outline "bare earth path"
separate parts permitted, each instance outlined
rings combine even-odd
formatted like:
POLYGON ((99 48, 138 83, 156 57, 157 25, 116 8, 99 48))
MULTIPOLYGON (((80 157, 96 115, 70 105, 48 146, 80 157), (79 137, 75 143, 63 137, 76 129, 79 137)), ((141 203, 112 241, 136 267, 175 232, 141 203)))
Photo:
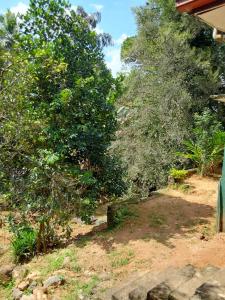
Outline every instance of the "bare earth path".
MULTIPOLYGON (((190 264, 199 267, 203 267, 210 264, 220 267, 225 267, 225 234, 215 234, 215 216, 217 193, 218 179, 202 178, 195 175, 186 181, 192 187, 185 192, 179 190, 165 189, 142 204, 131 206, 138 215, 130 217, 119 229, 111 231, 102 231, 90 237, 85 236, 72 244, 66 249, 60 249, 53 253, 33 259, 27 266, 30 271, 39 270, 44 278, 47 274, 63 273, 67 276, 75 278, 81 282, 87 282, 87 276, 97 275, 100 279, 95 288, 96 292, 103 291, 129 276, 132 272, 160 271, 170 266, 177 266, 181 267, 190 264), (75 271, 62 265, 48 271, 50 260, 65 255, 65 250, 76 254, 76 261, 80 268, 75 271), (109 274, 109 278, 101 280, 101 274, 109 274)), ((70 299, 68 295, 73 293, 74 285, 68 283, 66 287, 57 289, 54 293, 58 294, 61 299, 70 299)), ((84 234, 90 231, 93 227, 84 225, 74 225, 74 236, 80 233, 84 234)), ((8 244, 6 234, 3 228, 0 232, 0 243, 8 244)), ((0 259, 0 265, 9 258, 5 253, 0 259)))

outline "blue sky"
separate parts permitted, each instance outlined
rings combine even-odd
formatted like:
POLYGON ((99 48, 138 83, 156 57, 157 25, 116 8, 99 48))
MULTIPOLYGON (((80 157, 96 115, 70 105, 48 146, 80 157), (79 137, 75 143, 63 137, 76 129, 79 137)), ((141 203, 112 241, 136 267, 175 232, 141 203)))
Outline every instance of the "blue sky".
MULTIPOLYGON (((109 33, 113 37, 114 43, 114 47, 109 47, 104 50, 106 62, 108 66, 112 71, 114 75, 121 70, 120 54, 120 50, 121 44, 126 37, 130 36, 135 34, 136 30, 135 18, 132 12, 132 7, 140 6, 145 4, 145 0, 89 0, 70 0, 70 3, 75 6, 80 5, 84 7, 87 12, 93 12, 97 10, 101 12, 102 16, 102 22, 98 25, 97 32, 105 32, 109 33)), ((0 0, 0 13, 4 12, 8 7, 14 12, 23 12, 26 10, 29 0, 0 0)))

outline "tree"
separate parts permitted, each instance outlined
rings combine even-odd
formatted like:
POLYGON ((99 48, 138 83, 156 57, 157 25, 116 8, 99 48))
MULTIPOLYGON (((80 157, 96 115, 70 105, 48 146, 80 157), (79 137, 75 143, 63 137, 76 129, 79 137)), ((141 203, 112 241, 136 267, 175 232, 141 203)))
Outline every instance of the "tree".
POLYGON ((123 158, 124 165, 128 167, 128 177, 135 189, 139 189, 144 195, 153 188, 160 187, 166 183, 169 169, 180 164, 175 153, 182 149, 184 140, 188 139, 192 131, 194 113, 203 111, 206 106, 218 111, 217 105, 212 103, 209 96, 224 88, 221 79, 223 72, 219 62, 215 63, 215 57, 219 54, 224 56, 224 51, 220 46, 215 44, 209 34, 211 30, 207 26, 195 21, 192 17, 179 15, 175 10, 174 1, 155 0, 157 1, 149 1, 148 5, 135 9, 138 31, 136 36, 125 41, 123 45, 121 55, 130 66, 131 70, 124 83, 124 93, 120 100, 120 105, 126 106, 127 112, 122 119, 117 141, 114 145, 115 153, 120 153, 123 158))
POLYGON ((122 179, 123 173, 117 159, 108 153, 108 148, 113 138, 117 126, 115 117, 114 100, 117 93, 117 83, 106 66, 103 59, 102 48, 110 38, 106 35, 98 36, 93 29, 96 25, 98 20, 96 15, 87 17, 81 9, 76 13, 66 1, 60 0, 55 1, 37 0, 32 0, 28 10, 20 25, 20 33, 18 39, 20 50, 20 57, 27 71, 26 80, 22 82, 14 101, 14 113, 10 110, 9 118, 3 121, 1 132, 3 137, 1 157, 3 162, 2 168, 4 175, 10 182, 12 196, 16 199, 22 212, 27 214, 38 226, 38 234, 37 251, 46 250, 47 246, 52 243, 53 233, 57 231, 57 226, 61 225, 68 230, 67 223, 71 215, 75 214, 79 215, 87 222, 103 196, 119 196, 123 193, 125 186, 122 179), (10 131, 5 130, 11 125, 10 131))

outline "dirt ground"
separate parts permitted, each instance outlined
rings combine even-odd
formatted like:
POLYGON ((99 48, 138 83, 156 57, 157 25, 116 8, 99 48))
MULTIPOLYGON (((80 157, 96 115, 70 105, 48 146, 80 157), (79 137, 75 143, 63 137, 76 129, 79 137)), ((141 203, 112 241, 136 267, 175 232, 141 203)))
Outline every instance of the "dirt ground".
MULTIPOLYGON (((88 282, 87 278, 99 278, 93 286, 98 291, 104 291, 134 272, 157 271, 163 270, 169 266, 183 266, 190 263, 201 268, 209 264, 225 268, 225 233, 216 234, 216 225, 215 218, 217 195, 218 179, 208 178, 202 178, 195 175, 186 181, 188 188, 176 190, 168 188, 160 191, 146 201, 131 207, 135 214, 129 217, 126 222, 116 229, 111 231, 104 230, 91 235, 87 234, 92 230, 92 226, 80 225, 74 226, 73 236, 82 235, 65 249, 61 249, 47 255, 34 258, 27 266, 30 271, 39 270, 43 277, 53 273, 64 272, 66 276, 72 277, 81 282, 88 282), (74 254, 79 268, 67 270, 64 264, 56 264, 55 268, 50 268, 51 263, 60 257, 64 257, 68 250, 71 258, 74 254), (102 274, 109 274, 109 278, 101 280, 102 274)), ((60 299, 80 299, 74 297, 70 298, 71 294, 75 296, 74 285, 69 283, 61 290, 59 289, 53 292, 60 295, 60 299)), ((8 247, 10 237, 3 227, 0 231, 0 247, 8 247)), ((0 265, 11 260, 10 251, 0 256, 0 265)))

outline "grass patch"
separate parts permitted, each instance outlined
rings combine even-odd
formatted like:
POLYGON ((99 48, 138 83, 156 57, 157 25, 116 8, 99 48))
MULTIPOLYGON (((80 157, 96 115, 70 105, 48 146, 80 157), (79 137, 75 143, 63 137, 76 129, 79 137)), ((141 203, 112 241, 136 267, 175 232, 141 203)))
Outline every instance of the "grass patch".
POLYGON ((171 188, 175 190, 178 190, 185 193, 189 193, 192 189, 192 186, 188 184, 180 183, 177 183, 170 185, 170 189, 171 188))
POLYGON ((124 249, 119 251, 117 250, 112 251, 109 255, 109 258, 111 262, 111 266, 114 268, 118 268, 129 264, 134 257, 134 252, 130 249, 124 249))
POLYGON ((67 295, 66 295, 61 299, 66 300, 79 300, 83 297, 90 297, 93 293, 93 291, 97 286, 100 281, 98 277, 97 276, 93 276, 87 283, 83 283, 79 281, 74 281, 70 282, 70 285, 73 286, 73 289, 69 290, 68 288, 67 291, 67 295))
POLYGON ((166 224, 167 221, 165 216, 161 214, 154 212, 152 212, 149 216, 149 226, 152 227, 156 228, 160 227, 165 224, 166 224))
POLYGON ((86 246, 91 240, 91 237, 89 236, 82 236, 78 238, 75 242, 76 247, 82 248, 86 246))
POLYGON ((125 205, 117 208, 115 213, 113 222, 112 226, 108 230, 120 229, 123 226, 124 222, 130 218, 138 217, 138 215, 136 211, 135 212, 133 207, 132 209, 127 205, 125 205))
POLYGON ((10 282, 4 285, 2 284, 0 284, 0 299, 6 299, 11 300, 13 299, 12 294, 12 290, 14 286, 14 282, 12 281, 10 281, 10 282))
POLYGON ((75 249, 64 249, 51 254, 50 254, 45 257, 43 266, 41 268, 41 275, 45 276, 54 272, 61 269, 66 268, 70 269, 70 270, 78 273, 82 270, 78 263, 75 249), (64 267, 64 262, 67 257, 68 257, 68 262, 64 267))

